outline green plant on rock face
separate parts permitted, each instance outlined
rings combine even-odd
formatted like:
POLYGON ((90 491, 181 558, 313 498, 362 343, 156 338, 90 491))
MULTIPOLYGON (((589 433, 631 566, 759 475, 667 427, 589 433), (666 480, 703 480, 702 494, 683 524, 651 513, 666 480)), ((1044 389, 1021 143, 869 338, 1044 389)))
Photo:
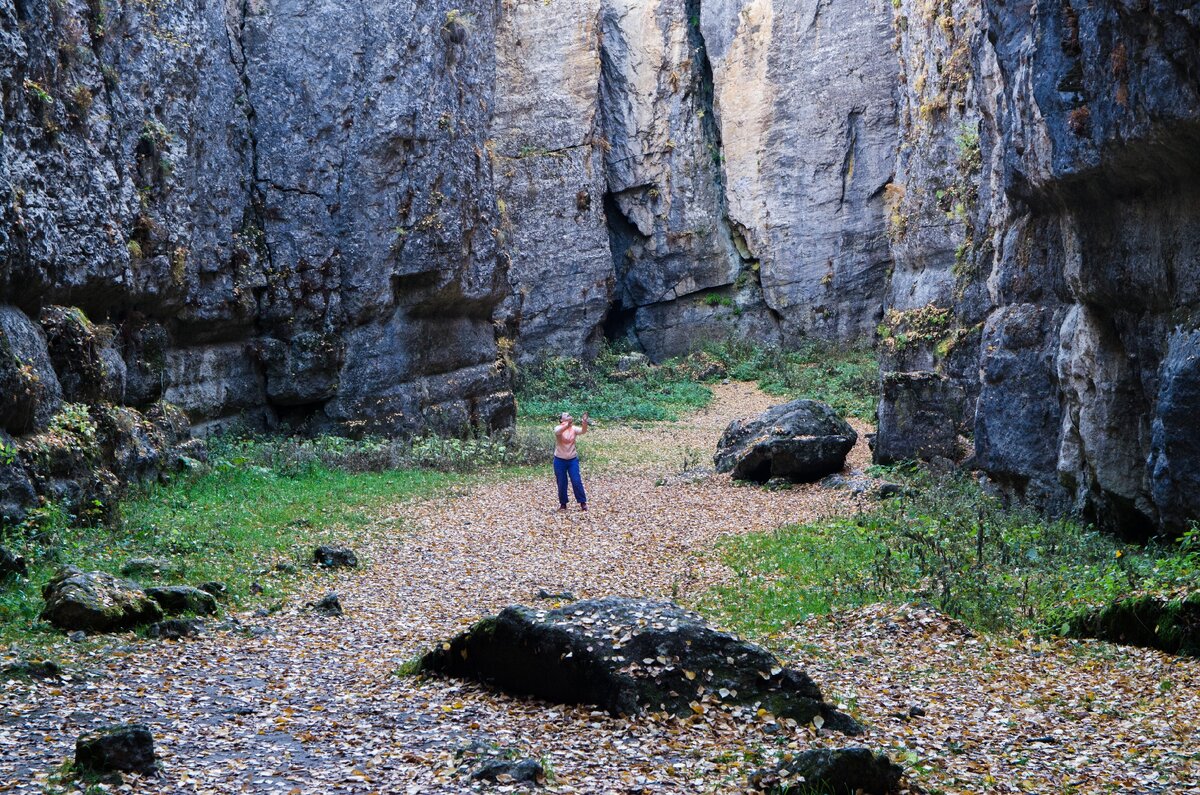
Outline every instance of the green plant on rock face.
POLYGON ((731 296, 722 295, 715 293, 708 293, 702 300, 705 305, 709 307, 732 307, 736 304, 731 296))
POLYGON ((44 105, 54 105, 54 100, 50 93, 39 83, 27 78, 23 82, 23 86, 26 93, 30 98, 44 105))
POLYGON ((897 352, 914 343, 932 343, 943 337, 950 325, 952 318, 951 309, 931 303, 923 307, 904 311, 892 309, 886 313, 884 323, 877 328, 881 338, 880 345, 887 350, 897 352))

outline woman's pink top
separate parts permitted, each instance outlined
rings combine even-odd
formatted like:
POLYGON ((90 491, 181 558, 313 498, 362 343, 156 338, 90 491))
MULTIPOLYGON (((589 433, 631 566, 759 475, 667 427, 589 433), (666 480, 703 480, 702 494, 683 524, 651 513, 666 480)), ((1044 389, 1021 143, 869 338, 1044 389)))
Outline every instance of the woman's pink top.
POLYGON ((575 443, 576 437, 580 430, 578 426, 573 425, 556 434, 555 457, 566 460, 576 459, 578 456, 575 443))

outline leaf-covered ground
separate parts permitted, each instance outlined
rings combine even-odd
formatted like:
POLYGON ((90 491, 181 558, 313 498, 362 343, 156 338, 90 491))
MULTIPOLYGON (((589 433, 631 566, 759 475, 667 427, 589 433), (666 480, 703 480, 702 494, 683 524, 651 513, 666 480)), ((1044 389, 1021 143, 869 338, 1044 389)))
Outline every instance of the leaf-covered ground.
MULTIPOLYGON (((240 626, 186 642, 156 642, 125 635, 60 646, 56 651, 72 675, 65 683, 0 682, 0 782, 18 792, 71 791, 52 781, 79 733, 100 722, 142 721, 152 725, 166 770, 160 779, 128 778, 120 792, 426 793, 471 791, 463 772, 472 754, 487 748, 542 759, 550 775, 549 791, 586 793, 739 792, 749 771, 776 752, 847 743, 842 737, 764 719, 744 724, 713 709, 686 721, 656 716, 619 720, 590 710, 515 700, 473 684, 396 675, 406 661, 478 618, 513 602, 532 603, 541 589, 584 597, 613 594, 675 596, 687 602, 731 575, 711 546, 722 534, 758 531, 856 508, 848 494, 815 486, 775 492, 732 485, 725 477, 680 477, 680 470, 704 463, 727 420, 761 410, 774 402, 746 385, 719 386, 710 408, 679 423, 646 427, 602 427, 580 442, 592 511, 557 514, 551 475, 503 480, 384 510, 357 544, 367 567, 347 574, 311 574, 300 591, 271 616, 236 615, 240 626), (332 589, 339 593, 347 615, 340 619, 318 617, 303 607, 332 589)), ((807 668, 830 696, 871 724, 864 743, 891 751, 927 792, 1200 792, 1200 662, 1104 644, 970 636, 956 623, 928 610, 870 607, 808 622, 768 641, 792 663, 807 668)), ((865 466, 865 445, 859 445, 851 465, 865 466)))

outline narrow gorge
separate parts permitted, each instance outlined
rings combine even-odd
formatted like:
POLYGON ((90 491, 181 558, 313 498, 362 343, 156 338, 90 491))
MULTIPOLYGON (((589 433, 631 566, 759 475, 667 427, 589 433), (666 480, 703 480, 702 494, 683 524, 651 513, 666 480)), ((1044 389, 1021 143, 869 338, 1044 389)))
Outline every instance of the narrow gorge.
POLYGON ((1005 490, 1135 540, 1182 532, 1200 508, 1200 102, 1200 5, 1164 0, 378 0, 186 0, 0 0, 0 516, 18 522, 39 495, 88 505, 193 453, 191 438, 238 425, 363 435, 508 428, 516 415, 508 366, 552 356, 592 357, 608 339, 665 359, 729 337, 788 348, 808 339, 879 346, 881 363, 876 460, 947 459, 985 472, 1005 490))

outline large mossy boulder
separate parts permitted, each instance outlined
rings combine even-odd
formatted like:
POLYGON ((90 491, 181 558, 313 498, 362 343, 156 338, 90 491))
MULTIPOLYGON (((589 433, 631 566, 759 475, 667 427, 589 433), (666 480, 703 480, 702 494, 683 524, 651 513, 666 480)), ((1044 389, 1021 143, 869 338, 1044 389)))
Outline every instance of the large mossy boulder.
POLYGON ((766 649, 710 627, 700 616, 669 602, 614 598, 584 600, 551 611, 512 605, 421 658, 421 670, 488 682, 512 694, 537 697, 558 703, 595 705, 616 715, 662 710, 680 715, 718 705, 759 709, 806 724, 819 714, 827 727, 848 733, 862 731, 855 721, 824 702, 820 688, 803 672, 787 668, 766 649))
POLYGON ((730 423, 719 442, 714 460, 717 471, 731 473, 734 479, 763 483, 774 478, 783 478, 796 482, 811 482, 841 470, 848 454, 857 442, 857 432, 827 404, 811 400, 797 400, 771 409, 750 420, 740 419, 730 423))
POLYGON ((126 630, 157 621, 163 617, 163 612, 158 603, 134 582, 120 579, 108 573, 96 571, 85 573, 74 567, 67 567, 58 573, 43 589, 45 605, 40 617, 61 630, 101 633, 126 630))

